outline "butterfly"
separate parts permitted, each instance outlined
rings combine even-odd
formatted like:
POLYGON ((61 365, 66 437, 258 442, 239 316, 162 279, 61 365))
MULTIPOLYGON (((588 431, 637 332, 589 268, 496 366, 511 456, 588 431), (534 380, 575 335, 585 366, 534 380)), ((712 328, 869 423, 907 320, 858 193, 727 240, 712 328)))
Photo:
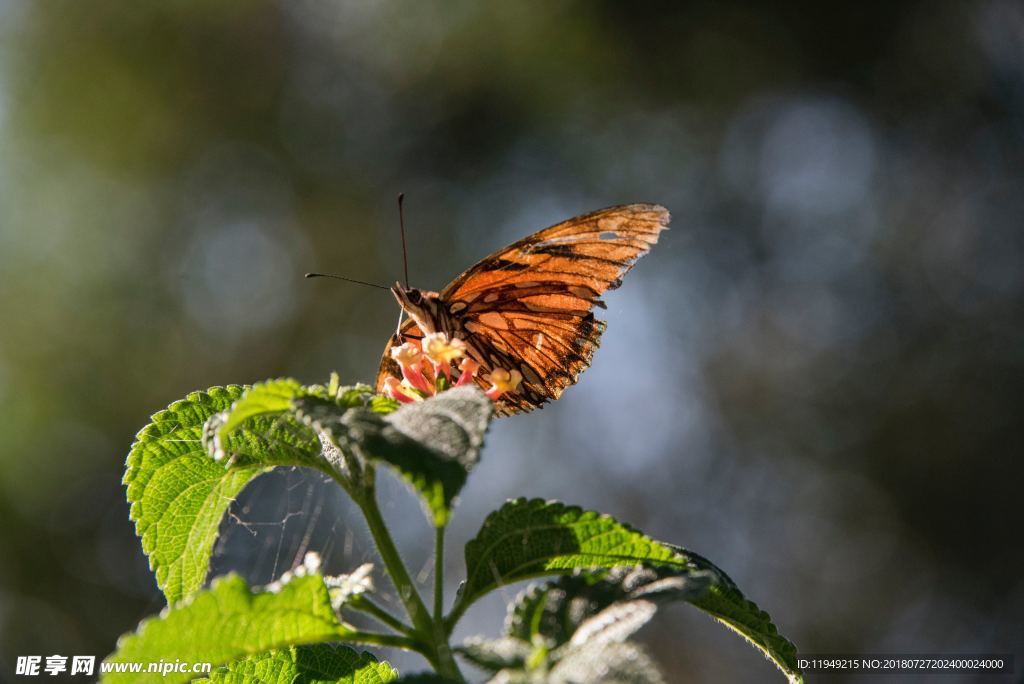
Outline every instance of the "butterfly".
POLYGON ((548 401, 558 399, 589 365, 606 325, 594 317, 594 307, 606 308, 600 297, 607 290, 618 288, 625 273, 656 243, 660 232, 667 228, 671 216, 664 207, 650 204, 634 204, 611 207, 576 217, 537 232, 494 253, 468 269, 438 293, 396 285, 390 290, 409 317, 391 338, 384 352, 375 385, 380 393, 389 377, 402 378, 399 366, 391 352, 408 340, 422 340, 426 333, 440 333, 464 341, 467 355, 481 366, 474 380, 486 390, 486 377, 496 369, 518 370, 522 379, 516 391, 502 395, 495 408, 497 415, 510 415, 539 408, 548 401))

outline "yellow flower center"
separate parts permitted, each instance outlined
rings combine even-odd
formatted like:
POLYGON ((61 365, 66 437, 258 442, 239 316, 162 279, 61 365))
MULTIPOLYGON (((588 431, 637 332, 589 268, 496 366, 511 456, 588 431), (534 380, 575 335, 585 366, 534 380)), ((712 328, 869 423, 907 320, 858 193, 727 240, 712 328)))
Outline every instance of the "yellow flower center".
POLYGON ((522 379, 522 375, 518 370, 512 369, 511 371, 501 368, 497 368, 485 379, 493 384, 495 390, 501 393, 513 392, 517 390, 522 379))
POLYGON ((456 339, 449 340, 444 333, 439 332, 426 335, 423 340, 423 346, 426 353, 429 358, 436 363, 446 365, 460 358, 465 354, 466 346, 462 340, 456 339))

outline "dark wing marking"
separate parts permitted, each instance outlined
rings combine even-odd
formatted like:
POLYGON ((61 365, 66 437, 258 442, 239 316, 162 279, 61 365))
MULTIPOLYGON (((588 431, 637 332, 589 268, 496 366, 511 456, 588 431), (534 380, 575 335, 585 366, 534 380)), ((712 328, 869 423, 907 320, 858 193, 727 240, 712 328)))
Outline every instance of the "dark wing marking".
POLYGON ((668 226, 669 211, 657 205, 635 204, 604 209, 552 226, 490 255, 455 279, 441 294, 441 298, 466 331, 471 354, 482 366, 477 378, 482 387, 489 386, 482 378, 495 368, 517 369, 523 374, 522 392, 504 397, 498 408, 499 415, 528 411, 558 397, 588 367, 605 325, 593 317, 592 308, 603 305, 599 295, 620 285, 623 275, 656 243, 660 232, 668 226))
POLYGON ((621 284, 621 279, 639 257, 646 253, 657 241, 659 232, 667 227, 671 215, 663 206, 646 204, 634 204, 608 208, 573 218, 538 232, 488 256, 459 276, 441 292, 441 298, 449 303, 478 298, 483 292, 496 286, 543 280, 588 286, 598 295, 621 284))

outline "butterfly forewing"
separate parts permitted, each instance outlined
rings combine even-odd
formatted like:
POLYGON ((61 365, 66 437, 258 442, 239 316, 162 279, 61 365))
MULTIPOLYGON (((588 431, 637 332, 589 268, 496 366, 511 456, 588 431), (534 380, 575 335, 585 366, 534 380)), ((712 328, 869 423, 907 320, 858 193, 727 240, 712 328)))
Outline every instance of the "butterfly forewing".
MULTIPOLYGON (((593 307, 603 305, 599 296, 618 286, 624 273, 657 241, 659 232, 668 226, 669 212, 658 205, 636 204, 609 208, 580 216, 540 231, 488 256, 459 276, 440 293, 440 300, 453 322, 447 333, 465 339, 471 356, 482 365, 476 379, 482 387, 490 386, 484 379, 493 368, 518 369, 524 378, 519 392, 503 396, 496 409, 501 416, 532 409, 558 397, 589 365, 605 325, 593 317, 593 307)), ((383 357, 376 385, 379 392, 388 374, 400 377, 389 350, 401 341, 393 335, 383 357)), ((422 338, 418 325, 408 320, 401 331, 422 338)))

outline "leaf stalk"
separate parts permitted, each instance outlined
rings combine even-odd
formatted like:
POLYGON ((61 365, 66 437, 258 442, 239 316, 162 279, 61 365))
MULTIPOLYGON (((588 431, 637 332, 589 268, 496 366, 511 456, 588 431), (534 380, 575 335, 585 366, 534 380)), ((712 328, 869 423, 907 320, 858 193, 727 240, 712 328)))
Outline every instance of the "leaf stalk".
POLYGON ((454 658, 448 639, 448 632, 442 621, 432 619, 396 547, 381 513, 376 497, 372 466, 367 466, 365 484, 361 490, 355 491, 346 487, 363 514, 378 551, 412 623, 414 640, 404 639, 412 649, 423 654, 439 674, 460 682, 465 681, 454 658))

